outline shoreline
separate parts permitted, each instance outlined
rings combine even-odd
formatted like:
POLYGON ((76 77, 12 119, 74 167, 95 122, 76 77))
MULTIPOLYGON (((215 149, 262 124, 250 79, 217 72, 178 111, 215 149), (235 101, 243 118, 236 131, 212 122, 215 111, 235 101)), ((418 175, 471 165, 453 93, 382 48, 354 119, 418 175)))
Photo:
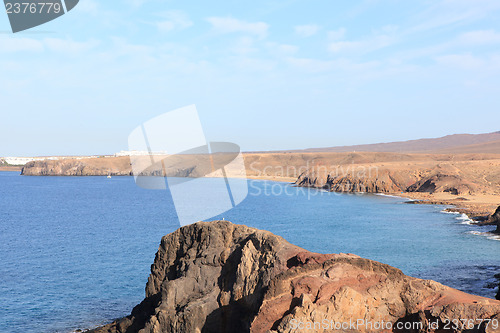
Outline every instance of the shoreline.
MULTIPOLYGON (((365 192, 363 193, 385 196, 407 199, 407 204, 420 204, 435 205, 452 206, 444 210, 451 212, 464 214, 477 225, 495 225, 485 223, 495 210, 500 204, 500 197, 493 194, 469 195, 454 196, 450 194, 439 193, 435 194, 418 192, 365 192)), ((244 177, 233 176, 229 178, 253 180, 276 181, 274 182, 288 183, 297 187, 306 187, 318 189, 318 187, 297 185, 297 178, 291 177, 284 177, 268 175, 257 176, 251 175, 244 177)), ((23 167, 12 166, 7 167, 0 167, 0 171, 21 172, 23 167)), ((112 177, 133 177, 133 175, 127 174, 111 174, 112 177)), ((107 175, 88 175, 88 177, 93 176, 107 177, 107 175)), ((87 175, 79 175, 75 177, 87 177, 87 175)), ((67 175, 58 175, 56 176, 71 177, 67 175)), ((220 176, 216 176, 208 178, 220 178, 220 176)), ((20 174, 23 176, 35 176, 33 175, 26 175, 20 174)), ((43 175, 49 177, 57 175, 55 175, 43 175)), ((332 191, 339 193, 344 192, 332 191)))

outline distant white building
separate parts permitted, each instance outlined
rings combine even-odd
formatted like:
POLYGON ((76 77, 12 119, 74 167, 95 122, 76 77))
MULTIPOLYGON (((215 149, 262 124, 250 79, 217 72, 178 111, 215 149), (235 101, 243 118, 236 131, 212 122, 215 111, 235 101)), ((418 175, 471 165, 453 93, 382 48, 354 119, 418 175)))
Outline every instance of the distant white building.
POLYGON ((147 151, 138 151, 134 150, 130 151, 125 151, 123 150, 119 152, 114 154, 115 157, 126 156, 138 156, 157 155, 168 155, 167 152, 163 151, 151 152, 151 153, 147 151))

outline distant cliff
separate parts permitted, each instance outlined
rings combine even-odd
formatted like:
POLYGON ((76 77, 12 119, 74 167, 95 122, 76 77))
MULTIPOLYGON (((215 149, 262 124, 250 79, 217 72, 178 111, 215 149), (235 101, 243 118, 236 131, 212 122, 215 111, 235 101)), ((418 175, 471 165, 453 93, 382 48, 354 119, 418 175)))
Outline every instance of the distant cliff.
POLYGON ((500 301, 467 294, 429 280, 422 280, 406 276, 396 268, 350 254, 317 254, 302 249, 269 232, 221 221, 201 222, 183 227, 162 238, 146 287, 146 298, 132 310, 132 315, 91 331, 95 333, 165 333, 224 332, 284 333, 299 332, 298 327, 314 327, 310 332, 359 332, 382 331, 369 326, 384 323, 389 332, 499 332, 480 323, 480 319, 500 320, 500 301), (454 330, 443 328, 461 319, 475 319, 454 330), (412 325, 420 330, 407 329, 412 325), (351 322, 357 322, 354 330, 351 322), (349 325, 342 329, 337 325, 349 325))
POLYGON ((411 163, 407 162, 396 163, 392 162, 366 163, 340 165, 334 168, 325 169, 320 166, 314 166, 302 173, 294 183, 301 186, 320 188, 336 192, 396 193, 401 192, 441 193, 446 192, 455 195, 466 195, 490 191, 497 191, 499 188, 492 188, 491 184, 473 173, 480 170, 483 175, 482 168, 477 163, 468 162, 438 161, 433 163, 416 161, 411 163))
POLYGON ((70 158, 58 160, 52 160, 32 161, 27 163, 21 170, 21 174, 27 176, 105 176, 109 175, 122 176, 126 176, 131 175, 130 159, 127 157, 104 157, 100 158, 92 158, 80 159, 70 158))

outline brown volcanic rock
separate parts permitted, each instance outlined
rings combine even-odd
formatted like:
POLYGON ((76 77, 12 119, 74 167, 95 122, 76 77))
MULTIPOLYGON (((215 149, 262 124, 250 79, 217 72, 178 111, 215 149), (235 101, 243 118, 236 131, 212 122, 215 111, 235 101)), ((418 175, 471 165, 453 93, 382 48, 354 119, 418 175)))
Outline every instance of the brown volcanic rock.
POLYGON ((336 170, 333 172, 319 172, 315 170, 308 170, 302 173, 294 183, 298 186, 311 187, 320 188, 336 192, 355 192, 378 193, 395 193, 403 191, 407 188, 407 184, 411 184, 417 180, 408 173, 368 167, 351 167, 351 170, 341 171, 336 170))
POLYGON ((22 169, 21 174, 28 176, 105 176, 109 175, 120 176, 126 176, 131 175, 130 157, 103 157, 101 158, 81 158, 83 159, 70 158, 58 160, 45 160, 28 162, 22 169))
MULTIPOLYGON (((421 322, 424 328, 420 331, 424 333, 430 323, 456 319, 475 319, 500 318, 500 301, 466 294, 433 281, 418 279, 406 276, 399 270, 390 266, 348 254, 318 254, 309 252, 287 242, 282 238, 271 233, 224 221, 194 223, 163 237, 148 279, 145 300, 134 308, 130 316, 92 331, 96 333, 217 332, 263 332, 295 332, 297 322, 327 322, 341 323, 361 319, 366 321, 392 323, 421 322)), ((348 332, 349 330, 318 329, 313 332, 348 332)), ((495 332, 491 327, 487 330, 482 327, 473 332, 495 332)), ((355 332, 367 332, 366 327, 360 326, 355 332)), ((453 332, 467 332, 459 328, 453 332)))
MULTIPOLYGON (((497 229, 493 232, 500 234, 500 205, 493 214, 489 217, 488 222, 497 225, 497 229)), ((499 291, 499 296, 500 294, 500 289, 499 291)))

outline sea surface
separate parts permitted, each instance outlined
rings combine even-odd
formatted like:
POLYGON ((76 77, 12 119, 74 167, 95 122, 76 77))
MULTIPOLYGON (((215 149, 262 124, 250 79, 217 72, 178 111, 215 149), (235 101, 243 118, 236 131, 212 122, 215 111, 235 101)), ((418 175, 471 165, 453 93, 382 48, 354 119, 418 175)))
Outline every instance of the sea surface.
MULTIPOLYGON (((179 224, 169 191, 146 190, 136 186, 133 177, 25 177, 13 172, 0 172, 0 332, 66 332, 95 326, 129 314, 132 308, 142 300, 149 271, 162 236, 177 229, 179 224)), ((465 216, 443 213, 443 206, 405 204, 405 199, 378 195, 349 195, 295 187, 285 183, 249 180, 249 195, 241 204, 217 218, 271 231, 308 250, 324 253, 352 253, 392 265, 413 276, 432 279, 467 292, 493 298, 496 293, 494 274, 500 273, 500 242, 488 233, 493 228, 468 225, 465 216)))

